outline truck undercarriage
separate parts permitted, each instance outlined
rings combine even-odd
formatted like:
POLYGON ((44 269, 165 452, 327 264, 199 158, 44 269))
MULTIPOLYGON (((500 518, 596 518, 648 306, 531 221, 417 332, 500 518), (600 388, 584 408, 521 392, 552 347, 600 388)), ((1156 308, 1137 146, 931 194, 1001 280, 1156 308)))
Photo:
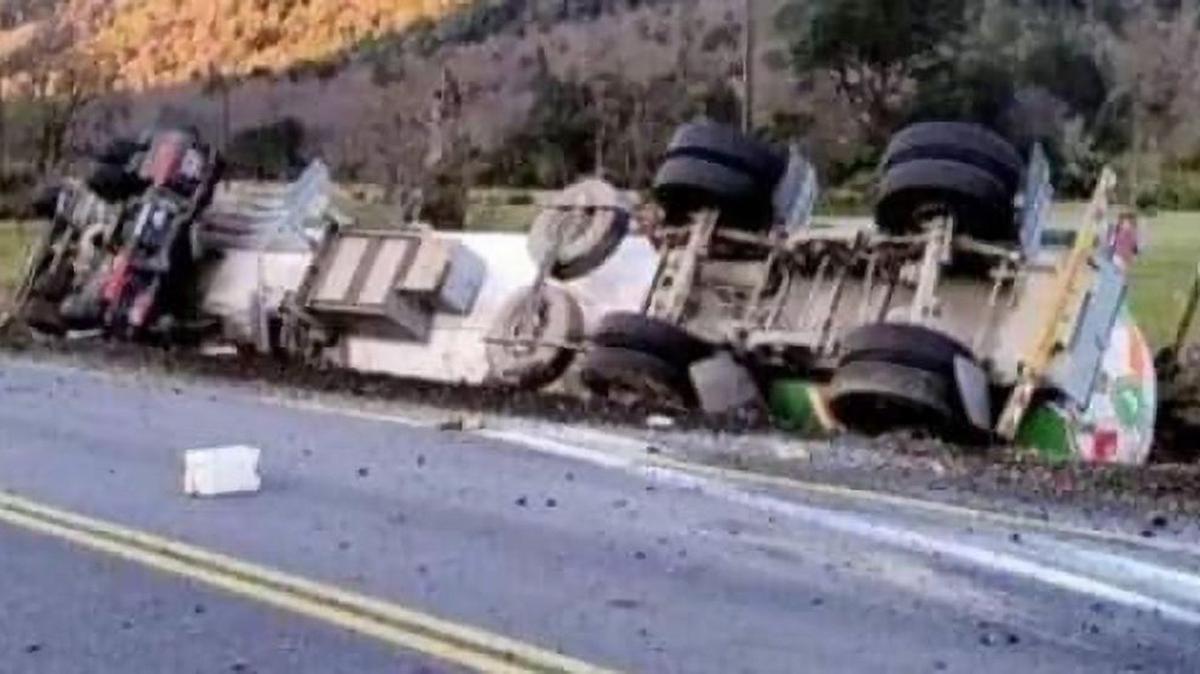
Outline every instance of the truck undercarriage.
POLYGON ((682 126, 669 146, 654 187, 662 217, 648 223, 633 217, 633 197, 593 178, 568 188, 547 204, 527 236, 449 235, 419 223, 389 223, 386 214, 345 197, 318 162, 293 185, 217 183, 219 158, 196 150, 185 189, 167 189, 179 164, 154 174, 156 136, 136 146, 121 165, 140 180, 126 186, 109 163, 83 181, 64 182, 44 242, 35 253, 21 295, 23 318, 40 331, 96 329, 118 339, 191 334, 302 362, 524 388, 550 387, 720 415, 769 412, 780 426, 828 431, 842 428, 870 434, 910 428, 961 441, 1013 440, 1042 449, 1065 444, 1075 458, 1141 462, 1150 448, 1155 400, 1153 369, 1117 370, 1147 348, 1124 309, 1125 275, 1098 237, 1113 216, 1114 174, 1103 172, 1083 221, 1065 245, 1044 242, 1051 227, 1049 165, 1037 145, 1022 154, 986 130, 954 122, 917 125, 897 134, 884 157, 875 222, 833 223, 813 216, 818 193, 815 171, 797 150, 781 151, 719 126, 701 123, 682 126), (1114 386, 1138 402, 1118 415, 1097 399, 1115 399, 1114 386), (147 231, 170 235, 149 248, 147 231))

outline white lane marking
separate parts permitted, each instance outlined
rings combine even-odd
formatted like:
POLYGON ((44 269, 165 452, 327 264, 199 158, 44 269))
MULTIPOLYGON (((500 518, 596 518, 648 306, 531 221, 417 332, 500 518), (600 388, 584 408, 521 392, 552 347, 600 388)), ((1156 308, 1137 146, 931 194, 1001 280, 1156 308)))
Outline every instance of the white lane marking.
POLYGON ((609 452, 601 452, 547 438, 532 436, 516 431, 486 429, 473 433, 478 436, 528 448, 540 452, 608 468, 622 469, 628 471, 638 469, 637 462, 634 457, 627 453, 609 452))
MULTIPOLYGON (((1115 555, 1106 551, 1076 548, 1071 555, 1088 569, 1117 578, 1127 578, 1132 581, 1154 585, 1177 586, 1181 594, 1200 600, 1200 576, 1187 572, 1161 566, 1130 557, 1115 555)), ((1052 549, 1052 554, 1059 552, 1052 549)))
MULTIPOLYGON (((984 569, 1036 581, 1076 593, 1158 613, 1164 617, 1195 626, 1200 626, 1200 611, 1118 586, 1101 579, 1067 571, 1011 554, 868 520, 848 513, 817 508, 757 494, 750 493, 700 477, 691 476, 673 470, 654 467, 645 471, 666 483, 690 488, 746 506, 799 520, 812 525, 905 549, 953 558, 984 569)), ((1161 589, 1172 594, 1195 597, 1190 591, 1171 583, 1161 589)))
MULTIPOLYGON (((931 501, 897 494, 862 489, 691 462, 666 455, 648 456, 644 450, 654 443, 604 431, 588 429, 582 434, 572 427, 569 434, 627 455, 636 457, 641 464, 671 469, 689 475, 704 476, 714 480, 735 483, 742 486, 777 488, 812 496, 830 497, 843 501, 867 503, 889 509, 904 508, 916 515, 950 517, 961 521, 980 522, 993 526, 1025 529, 1067 537, 1127 546, 1133 549, 1150 550, 1162 553, 1181 554, 1200 560, 1200 547, 1185 542, 1141 537, 1108 529, 1093 529, 1069 525, 1057 525, 1045 520, 962 506, 935 500, 931 501)), ((521 433, 516 433, 510 441, 525 444, 521 433)))
MULTIPOLYGON (((1194 626, 1200 626, 1200 611, 1119 586, 1103 579, 1071 572, 1009 553, 968 544, 900 527, 883 524, 844 512, 814 507, 774 497, 749 492, 707 477, 692 475, 677 469, 651 465, 627 453, 615 455, 519 432, 491 430, 479 433, 489 438, 522 445, 536 451, 635 473, 666 484, 689 489, 745 506, 796 519, 815 526, 926 554, 938 554, 990 571, 1031 580, 1074 593, 1156 613, 1168 619, 1194 626)), ((1144 567, 1158 569, 1159 590, 1167 594, 1194 597, 1188 585, 1200 580, 1188 574, 1141 562, 1144 567), (1173 574, 1187 578, 1187 582, 1166 582, 1173 574)))

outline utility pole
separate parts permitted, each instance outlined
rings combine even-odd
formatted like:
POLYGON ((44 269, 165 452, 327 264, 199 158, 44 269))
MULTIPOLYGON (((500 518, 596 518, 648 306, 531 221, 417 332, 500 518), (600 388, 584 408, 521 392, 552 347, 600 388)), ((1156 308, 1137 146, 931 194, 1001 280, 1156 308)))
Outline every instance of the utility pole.
POLYGON ((6 177, 9 175, 8 108, 9 100, 7 88, 7 77, 0 77, 0 177, 6 177))
POLYGON ((742 119, 743 130, 748 133, 752 132, 754 127, 755 67, 757 48, 757 42, 754 7, 754 0, 744 0, 744 7, 743 74, 742 119))

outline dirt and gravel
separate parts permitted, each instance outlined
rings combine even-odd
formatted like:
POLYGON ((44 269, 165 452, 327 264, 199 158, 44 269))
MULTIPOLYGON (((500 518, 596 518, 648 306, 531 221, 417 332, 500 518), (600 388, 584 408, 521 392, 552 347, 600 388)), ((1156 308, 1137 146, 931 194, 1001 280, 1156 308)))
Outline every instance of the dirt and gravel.
MULTIPOLYGON (((142 377, 205 381, 246 387, 269 395, 317 399, 334 405, 383 412, 399 411, 437 421, 490 418, 563 428, 601 428, 644 443, 647 451, 706 464, 1012 512, 1037 517, 1052 517, 1058 509, 1143 523, 1139 533, 1150 538, 1200 513, 1200 464, 1162 461, 1140 467, 1068 465, 1054 466, 1010 448, 966 448, 933 440, 899 435, 873 439, 850 436, 828 439, 802 439, 776 432, 764 419, 711 419, 646 407, 626 407, 604 401, 499 388, 443 384, 332 369, 314 370, 269 358, 204 356, 192 350, 170 350, 100 340, 50 341, 8 337, 0 346, 10 357, 54 361, 142 377)), ((1178 449, 1188 434, 1174 435, 1175 451, 1160 455, 1168 460, 1184 456, 1178 449)))

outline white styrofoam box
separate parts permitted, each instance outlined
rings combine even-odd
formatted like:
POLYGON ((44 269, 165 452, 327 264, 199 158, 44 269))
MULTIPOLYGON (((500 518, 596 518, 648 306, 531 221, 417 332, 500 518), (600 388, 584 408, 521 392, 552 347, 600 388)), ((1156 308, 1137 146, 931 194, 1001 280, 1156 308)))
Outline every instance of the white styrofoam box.
POLYGON ((261 453, 258 448, 246 446, 227 446, 221 447, 187 450, 184 456, 184 473, 183 488, 185 493, 191 496, 211 496, 257 492, 261 487, 261 479, 258 466, 261 453))

